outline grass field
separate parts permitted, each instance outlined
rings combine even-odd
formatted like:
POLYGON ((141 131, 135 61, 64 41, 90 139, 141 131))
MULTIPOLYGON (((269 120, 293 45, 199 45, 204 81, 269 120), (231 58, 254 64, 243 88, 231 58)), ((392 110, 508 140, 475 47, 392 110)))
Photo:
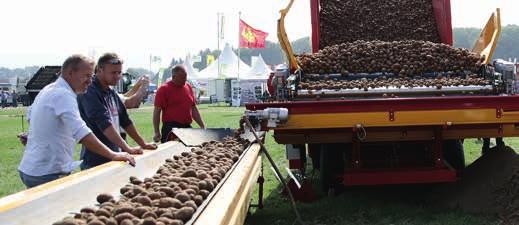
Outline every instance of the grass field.
MULTIPOLYGON (((335 197, 323 197, 316 202, 309 204, 297 204, 304 220, 310 224, 403 224, 499 224, 499 219, 493 216, 468 214, 455 210, 432 208, 420 202, 413 201, 413 192, 417 187, 408 185, 402 186, 359 188, 350 189, 335 197)), ((23 190, 24 186, 19 179, 16 169, 22 156, 23 148, 16 138, 16 134, 22 131, 22 116, 25 112, 24 108, 0 110, 0 197, 23 190)), ((292 224, 294 216, 287 202, 280 194, 281 187, 272 172, 265 160, 265 208, 261 210, 251 209, 251 213, 247 219, 246 224, 292 224)), ((239 118, 243 112, 243 108, 213 107, 206 105, 201 105, 200 110, 208 127, 237 127, 239 118)), ((153 133, 151 122, 151 107, 145 107, 129 111, 140 132, 147 140, 151 140, 153 133)), ((267 147, 280 168, 286 167, 284 156, 283 146, 276 144, 271 137, 267 135, 267 147)), ((481 145, 472 140, 465 140, 465 147, 467 165, 479 157, 481 145)), ((514 148, 519 147, 519 139, 505 139, 506 143, 514 148)), ((256 193, 254 193, 253 203, 257 202, 256 193)), ((434 186, 428 186, 425 188, 434 188, 434 186)), ((23 126, 27 130, 27 123, 23 126)))

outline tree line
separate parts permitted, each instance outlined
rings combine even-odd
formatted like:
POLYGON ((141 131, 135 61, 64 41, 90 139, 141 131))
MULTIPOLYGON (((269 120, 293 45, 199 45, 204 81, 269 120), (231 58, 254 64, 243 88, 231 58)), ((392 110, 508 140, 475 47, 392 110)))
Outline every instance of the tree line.
MULTIPOLYGON (((510 59, 519 58, 519 25, 507 25, 502 28, 501 36, 494 54, 494 59, 501 58, 506 60, 510 59)), ((257 56, 261 54, 266 63, 270 65, 276 65, 286 62, 284 54, 280 47, 279 43, 267 41, 264 49, 240 49, 240 56, 241 60, 250 65, 251 63, 251 56, 257 56)), ((481 29, 477 28, 453 28, 454 42, 454 46, 471 49, 479 36, 481 29)), ((31 76, 40 68, 36 66, 30 66, 30 67, 11 69, 0 67, 0 78, 21 77, 26 77, 31 76)), ((207 48, 199 51, 197 55, 201 56, 201 61, 193 64, 194 69, 202 70, 207 67, 207 59, 208 55, 212 55, 215 59, 220 55, 221 51, 216 49, 211 49, 207 48)), ((311 52, 310 37, 305 37, 292 42, 292 46, 295 53, 298 54, 311 52)), ((127 72, 137 77, 146 74, 152 74, 148 69, 140 68, 128 68, 127 72)), ((183 63, 182 58, 172 58, 168 67, 183 63)), ((232 50, 237 52, 237 48, 232 50)))

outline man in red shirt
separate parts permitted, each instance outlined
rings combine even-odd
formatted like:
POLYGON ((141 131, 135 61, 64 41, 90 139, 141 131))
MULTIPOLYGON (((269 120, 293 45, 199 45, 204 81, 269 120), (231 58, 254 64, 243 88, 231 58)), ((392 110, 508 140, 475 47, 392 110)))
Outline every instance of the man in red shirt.
POLYGON ((153 124, 155 133, 154 137, 154 141, 158 142, 159 140, 163 143, 167 141, 168 135, 172 128, 190 128, 193 118, 201 128, 205 128, 205 125, 197 108, 193 92, 192 87, 189 83, 186 83, 187 75, 185 68, 180 65, 176 65, 172 70, 172 80, 160 86, 155 97, 153 117, 153 124), (159 130, 160 120, 161 118, 163 125, 161 130, 159 130))

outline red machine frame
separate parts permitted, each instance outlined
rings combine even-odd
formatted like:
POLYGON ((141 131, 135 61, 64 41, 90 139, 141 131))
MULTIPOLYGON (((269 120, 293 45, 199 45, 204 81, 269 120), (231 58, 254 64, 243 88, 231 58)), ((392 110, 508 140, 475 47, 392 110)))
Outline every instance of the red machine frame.
MULTIPOLYGON (((353 113, 367 113, 371 112, 386 113, 388 121, 393 121, 396 112, 420 111, 430 113, 435 110, 471 110, 478 113, 477 109, 486 109, 489 115, 488 109, 495 110, 495 118, 500 118, 504 112, 519 111, 519 96, 469 96, 465 97, 427 97, 427 102, 422 98, 399 98, 343 100, 327 101, 323 100, 294 102, 247 104, 246 109, 251 110, 262 110, 268 108, 287 108, 289 112, 289 126, 274 128, 276 141, 282 144, 311 144, 308 137, 314 134, 323 133, 333 136, 334 132, 341 132, 342 137, 352 137, 348 140, 352 145, 352 161, 351 169, 347 170, 340 178, 345 186, 364 185, 451 182, 457 180, 457 172, 444 163, 442 159, 442 143, 446 133, 448 138, 453 138, 452 129, 458 129, 459 137, 467 134, 462 130, 479 129, 487 129, 489 135, 503 136, 503 125, 499 120, 479 121, 463 124, 457 124, 448 128, 446 124, 420 124, 417 117, 417 124, 407 124, 405 129, 413 129, 432 132, 432 152, 435 162, 430 167, 416 167, 387 170, 383 169, 370 169, 362 168, 360 160, 361 149, 359 140, 357 135, 359 131, 352 123, 342 127, 311 127, 299 128, 290 123, 290 116, 299 115, 317 115, 311 119, 319 120, 322 115, 337 113, 342 113, 348 117, 352 117, 353 113), (301 137, 297 141, 291 137, 297 136, 301 137), (282 139, 284 133, 288 138, 282 139)), ((450 0, 431 0, 437 25, 438 32, 442 43, 453 45, 453 39, 450 0)), ((310 0, 312 33, 312 50, 315 54, 319 49, 320 25, 319 26, 320 0, 310 0)), ((384 130, 402 131, 402 127, 398 125, 391 126, 391 123, 386 123, 382 126, 365 127, 371 131, 384 130)), ((289 160, 289 168, 302 170, 304 166, 302 159, 289 160)), ((514 130, 515 122, 519 123, 519 119, 511 123, 509 118, 507 126, 508 135, 519 135, 519 131, 514 130)), ((319 140, 312 140, 316 143, 326 143, 326 141, 319 142, 319 140)), ((304 124, 304 121, 300 119, 299 122, 304 124)))

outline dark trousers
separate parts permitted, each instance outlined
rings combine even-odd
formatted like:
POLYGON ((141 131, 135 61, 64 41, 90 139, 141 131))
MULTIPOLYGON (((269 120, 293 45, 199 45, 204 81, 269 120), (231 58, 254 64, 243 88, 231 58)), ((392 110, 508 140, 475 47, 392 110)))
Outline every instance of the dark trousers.
POLYGON ((184 124, 176 122, 164 122, 162 127, 161 130, 161 143, 164 143, 168 141, 168 138, 169 134, 173 128, 191 128, 191 125, 189 124, 184 124))
POLYGON ((69 175, 69 173, 63 174, 60 173, 56 174, 52 174, 40 176, 31 176, 19 171, 19 175, 22 181, 27 188, 31 188, 60 178, 69 175))

